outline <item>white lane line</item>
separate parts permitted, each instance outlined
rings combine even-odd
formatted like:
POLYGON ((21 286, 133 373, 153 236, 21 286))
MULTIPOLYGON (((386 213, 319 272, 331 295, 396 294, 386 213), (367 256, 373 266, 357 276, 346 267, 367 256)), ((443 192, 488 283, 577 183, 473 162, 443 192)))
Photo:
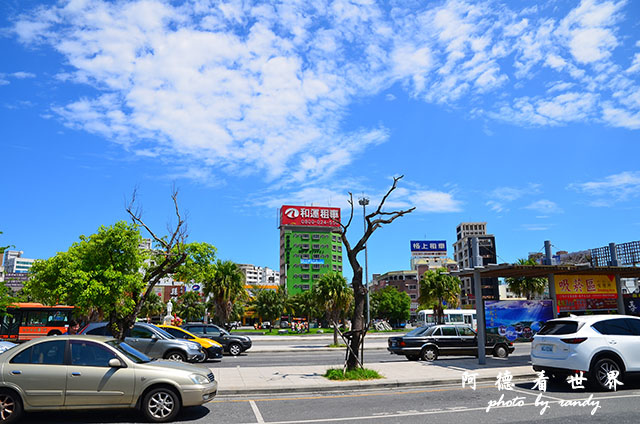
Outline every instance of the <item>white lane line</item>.
MULTIPOLYGON (((384 415, 374 415, 349 417, 329 418, 287 421, 277 421, 266 423, 267 424, 296 424, 311 423, 334 422, 343 422, 361 420, 375 420, 404 417, 419 416, 435 415, 444 413, 448 414, 466 412, 470 412, 486 410, 486 406, 478 407, 460 409, 451 409, 427 411, 408 413, 403 413, 401 412, 384 415)), ((598 398, 593 398, 594 401, 605 399, 610 399, 627 398, 640 397, 640 394, 629 394, 631 395, 605 396, 598 398)), ((507 409, 508 407, 497 406, 491 409, 507 409)), ((535 403, 524 403, 524 406, 535 406, 535 403)), ((565 400, 564 399, 560 399, 562 400, 549 402, 555 404, 565 400)), ((572 399, 570 400, 581 401, 585 399, 572 399)))
POLYGON ((567 399, 563 399, 547 395, 546 392, 538 391, 540 392, 529 392, 522 390, 516 389, 512 389, 512 391, 533 396, 533 397, 537 397, 541 392, 542 396, 542 397, 552 399, 556 401, 562 401, 567 399))
POLYGON ((251 400, 249 402, 252 409, 256 418, 258 424, 259 423, 265 423, 265 422, 259 410, 255 401, 251 400))

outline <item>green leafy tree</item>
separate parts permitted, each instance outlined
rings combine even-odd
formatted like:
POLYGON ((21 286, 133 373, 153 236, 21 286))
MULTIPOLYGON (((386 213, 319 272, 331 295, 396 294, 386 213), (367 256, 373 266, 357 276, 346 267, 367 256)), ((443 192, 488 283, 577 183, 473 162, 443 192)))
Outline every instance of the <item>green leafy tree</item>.
POLYGON ((276 291, 268 289, 258 289, 254 291, 254 298, 250 301, 251 309, 264 321, 269 321, 273 324, 269 329, 269 333, 275 322, 280 319, 285 308, 284 301, 284 296, 280 290, 276 291))
POLYGON ((214 307, 214 319, 218 324, 223 325, 228 321, 232 311, 234 303, 243 301, 247 298, 247 293, 244 286, 245 280, 244 274, 238 266, 233 261, 224 261, 218 260, 215 266, 215 271, 203 282, 205 295, 210 296, 214 307))
POLYGON ((457 306, 458 300, 458 296, 460 292, 460 280, 456 277, 449 275, 447 268, 437 268, 439 269, 426 271, 420 283, 420 292, 419 303, 427 308, 433 307, 438 323, 442 323, 444 314, 443 311, 445 302, 451 306, 457 306))
POLYGON ((162 278, 175 272, 186 259, 186 225, 180 215, 177 200, 177 193, 174 189, 172 196, 177 222, 168 235, 160 238, 143 222, 139 208, 134 210, 136 199, 135 191, 126 210, 133 222, 129 224, 122 221, 108 227, 102 226, 91 236, 83 236, 65 252, 61 252, 48 260, 36 261, 31 269, 33 275, 25 287, 34 298, 47 304, 65 303, 76 306, 81 314, 108 318, 110 331, 117 338, 122 340, 127 330, 132 327, 146 299, 154 294, 153 289, 162 278), (144 228, 151 236, 155 246, 152 250, 142 249, 139 228, 144 228))
POLYGON ((317 304, 326 314, 334 328, 334 345, 338 345, 338 321, 345 316, 348 312, 353 302, 353 291, 348 287, 346 279, 339 273, 335 272, 330 272, 323 275, 313 287, 315 300, 317 304))
POLYGON ((314 293, 311 289, 297 294, 291 297, 290 301, 295 314, 298 316, 305 317, 309 323, 313 318, 317 318, 322 316, 325 312, 320 310, 314 296, 314 293))
POLYGON ((159 295, 153 294, 146 298, 142 305, 140 312, 140 316, 147 317, 145 318, 151 319, 155 317, 162 317, 166 307, 165 303, 162 301, 162 297, 159 295))
POLYGON ((402 321, 409 319, 410 315, 411 298, 406 292, 402 292, 393 286, 387 286, 370 294, 371 315, 376 318, 389 320, 392 324, 398 324, 402 321))
MULTIPOLYGON (((543 294, 547 285, 547 279, 538 277, 507 277, 505 280, 510 291, 511 291, 520 297, 525 297, 526 299, 530 299, 534 296, 543 294)), ((529 259, 518 259, 516 265, 522 265, 533 266, 538 265, 534 258, 529 259)))
POLYGON ((201 295, 195 291, 188 291, 181 295, 178 299, 176 310, 176 314, 185 321, 200 321, 206 312, 205 304, 202 299, 201 295))

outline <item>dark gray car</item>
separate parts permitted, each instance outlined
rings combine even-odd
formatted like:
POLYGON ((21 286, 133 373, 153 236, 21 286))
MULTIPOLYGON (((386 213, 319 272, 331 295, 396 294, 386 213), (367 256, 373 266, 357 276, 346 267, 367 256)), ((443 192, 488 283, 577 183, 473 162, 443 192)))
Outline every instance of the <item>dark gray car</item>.
POLYGON ((214 340, 222 345, 225 352, 227 352, 234 356, 236 356, 249 349, 252 345, 252 341, 248 336, 244 336, 232 334, 214 324, 190 324, 192 323, 181 326, 186 330, 200 337, 206 338, 214 340))
MULTIPOLYGON (((136 323, 132 329, 127 334, 125 338, 126 343, 144 354, 153 358, 159 358, 186 362, 201 362, 207 357, 199 344, 189 341, 176 338, 165 331, 151 324, 143 323, 136 323)), ((107 328, 107 322, 101 323, 91 323, 81 330, 79 334, 96 335, 111 335, 107 328)))

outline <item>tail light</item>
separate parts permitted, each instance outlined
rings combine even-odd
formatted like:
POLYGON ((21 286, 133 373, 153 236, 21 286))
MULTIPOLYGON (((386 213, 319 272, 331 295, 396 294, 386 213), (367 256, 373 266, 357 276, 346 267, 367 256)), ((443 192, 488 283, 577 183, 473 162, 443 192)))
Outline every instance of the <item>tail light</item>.
POLYGON ((579 337, 575 338, 569 338, 561 339, 564 343, 571 344, 579 344, 587 340, 587 337, 579 337))
POLYGON ((406 344, 405 341, 401 341, 400 340, 399 345, 403 347, 407 345, 406 344))

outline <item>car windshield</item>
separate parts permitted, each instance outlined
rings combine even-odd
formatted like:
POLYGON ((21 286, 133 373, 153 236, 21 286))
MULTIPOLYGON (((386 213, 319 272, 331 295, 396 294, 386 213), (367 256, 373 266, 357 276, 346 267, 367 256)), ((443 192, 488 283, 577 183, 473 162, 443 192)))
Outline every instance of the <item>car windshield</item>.
POLYGON ((119 351, 122 354, 132 361, 136 363, 146 363, 151 361, 151 358, 127 344, 127 343, 116 340, 112 340, 107 342, 107 344, 119 351))
POLYGON ((425 331, 429 329, 429 327, 418 327, 407 333, 406 336, 410 337, 422 335, 425 331))

